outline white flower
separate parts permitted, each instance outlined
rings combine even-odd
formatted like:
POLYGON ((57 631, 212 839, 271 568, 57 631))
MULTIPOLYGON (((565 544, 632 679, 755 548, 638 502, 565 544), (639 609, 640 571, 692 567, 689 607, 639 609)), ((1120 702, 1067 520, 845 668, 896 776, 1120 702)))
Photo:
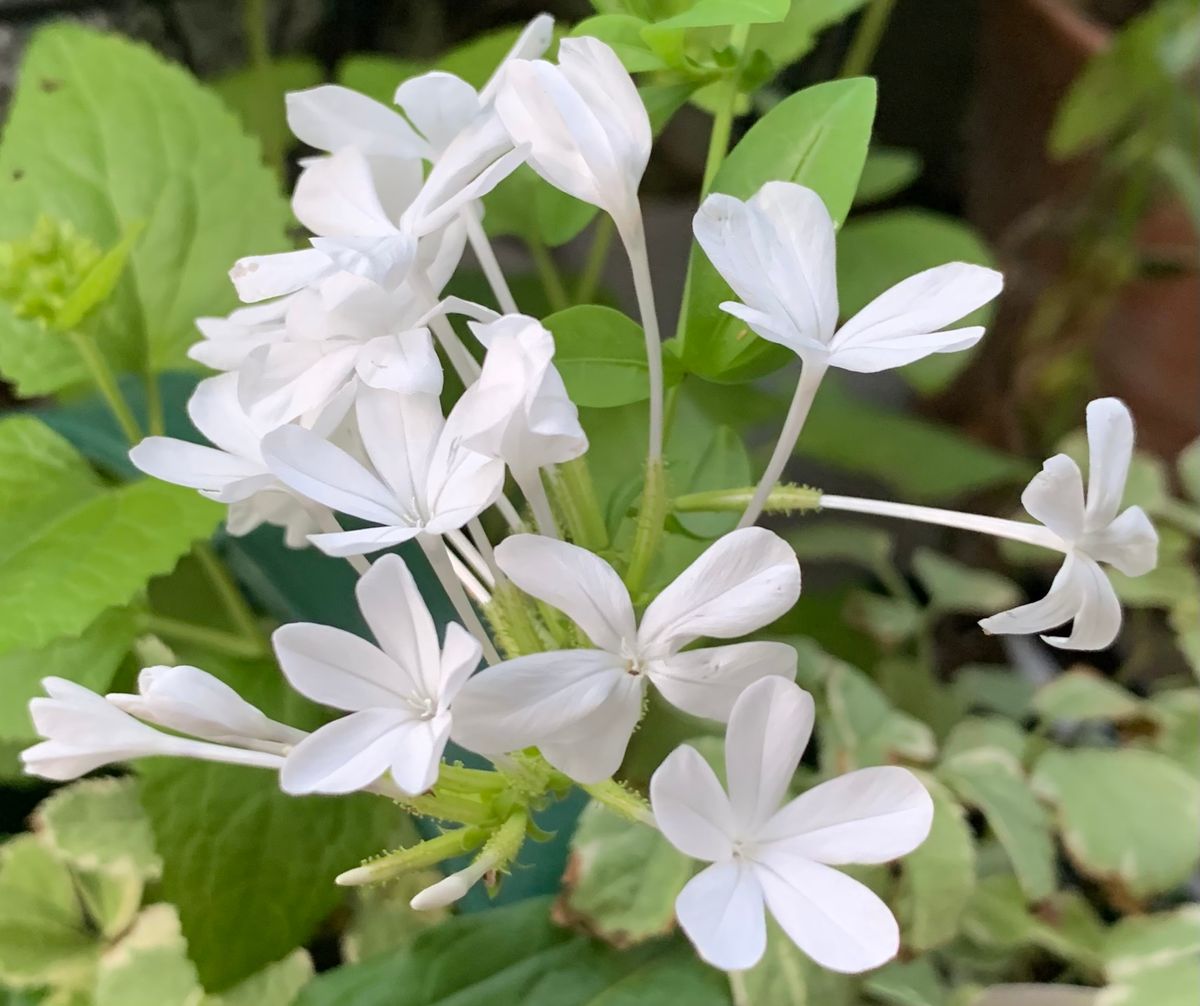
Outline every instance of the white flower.
POLYGON ((146 756, 172 755, 276 769, 283 764, 283 758, 277 754, 224 746, 163 733, 139 721, 95 692, 65 679, 49 677, 42 681, 49 697, 32 698, 29 705, 31 717, 37 731, 45 740, 21 752, 21 760, 27 773, 58 781, 74 779, 104 765, 146 756))
POLYGON ((292 298, 284 297, 269 302, 238 308, 225 317, 200 317, 195 323, 203 338, 188 349, 188 357, 214 370, 225 371, 238 368, 253 350, 286 338, 287 330, 285 321, 292 298))
POLYGON ((403 395, 366 387, 358 395, 355 408, 362 445, 375 471, 368 470, 351 455, 311 431, 295 425, 284 426, 265 437, 262 450, 267 464, 279 479, 300 495, 379 526, 359 530, 310 536, 310 540, 329 555, 344 556, 362 554, 393 546, 421 534, 438 535, 460 528, 497 500, 503 486, 504 464, 464 447, 453 416, 445 422, 437 398, 431 395, 403 395))
MULTIPOLYGON (((216 446, 211 447, 163 436, 147 437, 129 451, 130 461, 140 470, 153 477, 199 490, 205 496, 230 505, 226 528, 232 535, 243 535, 266 521, 286 528, 288 545, 303 546, 307 534, 318 527, 315 509, 290 491, 265 465, 261 451, 262 437, 271 427, 255 422, 243 409, 238 398, 238 375, 231 372, 201 381, 186 406, 194 426, 216 446)), ((341 417, 337 406, 320 419, 324 427, 332 426, 341 417)))
POLYGON ((496 111, 515 143, 530 145, 528 160, 531 167, 552 186, 608 212, 623 235, 632 234, 640 225, 637 191, 649 158, 652 140, 650 122, 634 83, 611 48, 596 39, 583 36, 560 41, 557 66, 544 61, 512 60, 505 68, 495 99, 496 111))
POLYGON ((483 454, 503 459, 521 485, 536 476, 539 468, 577 458, 587 450, 587 438, 579 423, 577 410, 552 362, 555 350, 553 337, 537 320, 521 315, 508 315, 487 324, 469 324, 473 332, 487 348, 479 379, 466 391, 455 409, 462 412, 462 433, 465 445, 483 454))
POLYGON ((932 801, 916 777, 902 767, 888 766, 862 769, 821 784, 783 805, 814 723, 812 697, 791 682, 770 677, 747 688, 733 707, 726 734, 727 795, 710 766, 694 748, 684 745, 669 755, 651 778, 650 795, 655 818, 665 837, 685 854, 712 864, 688 882, 676 900, 676 917, 702 957, 717 968, 740 971, 757 963, 766 948, 765 905, 791 940, 823 968, 852 974, 882 965, 898 951, 898 926, 888 907, 869 889, 831 866, 883 863, 910 852, 927 837, 932 818, 932 801))
POLYGON ((138 694, 113 693, 106 696, 108 702, 141 720, 171 730, 223 744, 280 753, 304 739, 304 732, 271 719, 241 697, 223 681, 193 666, 160 666, 144 668, 138 675, 138 694))
POLYGON ((281 787, 288 793, 346 793, 368 787, 388 771, 402 791, 414 796, 433 786, 451 727, 450 705, 462 684, 479 663, 482 648, 459 624, 449 623, 440 653, 435 625, 404 562, 394 554, 382 557, 359 579, 356 590, 360 610, 379 644, 375 646, 355 635, 336 628, 313 624, 288 624, 274 632, 273 643, 283 672, 295 690, 315 701, 351 713, 315 731, 290 751, 281 774, 281 787))
POLYGON ((601 781, 616 772, 640 716, 647 680, 674 706, 695 715, 724 721, 744 686, 765 676, 795 674, 795 650, 781 643, 757 641, 683 651, 683 647, 700 637, 733 638, 764 626, 789 610, 800 594, 800 571, 793 550, 774 533, 758 527, 730 533, 713 544, 649 605, 638 625, 630 596, 617 573, 599 557, 577 546, 538 536, 517 534, 495 548, 496 562, 520 589, 572 617, 596 648, 538 653, 503 662, 472 678, 459 697, 456 740, 479 753, 492 754, 536 745, 554 766, 583 784, 601 781))
POLYGON ((1082 475, 1076 462, 1062 454, 1049 458, 1021 495, 1026 511, 1061 539, 1066 558, 1044 599, 982 619, 980 624, 989 634, 1039 633, 1074 619, 1070 634, 1065 636, 1042 636, 1046 642, 1063 648, 1089 650, 1107 648, 1117 636, 1122 620, 1120 601, 1099 563, 1108 563, 1130 577, 1145 574, 1157 565, 1157 533, 1139 505, 1120 510, 1134 444, 1133 422, 1127 407, 1116 398, 1092 400, 1087 409, 1087 433, 1089 448, 1089 472, 1086 500, 1082 475))
POLYGON ((722 302, 721 309, 746 323, 760 337, 787 347, 804 359, 856 372, 875 372, 908 364, 933 353, 952 352, 973 346, 984 333, 982 326, 938 331, 995 298, 1002 288, 1002 275, 992 269, 964 263, 952 263, 923 271, 891 287, 839 328, 834 225, 819 195, 801 185, 769 181, 747 202, 722 193, 708 196, 694 218, 694 234, 713 265, 743 302, 722 302))

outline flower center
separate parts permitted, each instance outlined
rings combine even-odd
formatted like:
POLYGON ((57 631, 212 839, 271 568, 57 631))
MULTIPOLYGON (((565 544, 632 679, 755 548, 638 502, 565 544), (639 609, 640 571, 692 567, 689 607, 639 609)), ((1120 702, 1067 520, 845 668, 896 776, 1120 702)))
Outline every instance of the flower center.
POLYGON ((415 711, 421 719, 426 720, 431 719, 436 713, 436 703, 434 699, 416 694, 410 694, 406 699, 407 704, 415 711))

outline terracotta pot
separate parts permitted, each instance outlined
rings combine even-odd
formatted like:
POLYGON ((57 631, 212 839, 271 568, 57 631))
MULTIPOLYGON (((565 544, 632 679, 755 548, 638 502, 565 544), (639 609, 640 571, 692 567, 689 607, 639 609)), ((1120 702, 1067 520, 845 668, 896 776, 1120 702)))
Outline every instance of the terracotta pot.
MULTIPOLYGON (((996 244, 1010 281, 992 341, 949 408, 969 416, 968 402, 983 412, 982 435, 1015 446, 1003 429, 1015 389, 1016 338, 1049 277, 1062 268, 1067 242, 1038 232, 1040 217, 1051 217, 1087 188, 1095 169, 1094 157, 1059 163, 1046 156, 1046 140, 1060 102, 1089 59, 1111 43, 1112 30, 1084 15, 1071 0, 993 0, 983 5, 976 103, 973 117, 968 185, 968 216, 996 244)), ((1194 271, 1167 277, 1141 277, 1123 288, 1107 317, 1089 319, 1089 331, 1067 333, 1085 339, 1093 349, 1098 393, 1124 398, 1138 417, 1140 444, 1170 457, 1200 432, 1200 281, 1194 271)), ((1184 207, 1166 201, 1144 220, 1137 239, 1145 252, 1168 248, 1174 258, 1197 262, 1197 237, 1184 207)))

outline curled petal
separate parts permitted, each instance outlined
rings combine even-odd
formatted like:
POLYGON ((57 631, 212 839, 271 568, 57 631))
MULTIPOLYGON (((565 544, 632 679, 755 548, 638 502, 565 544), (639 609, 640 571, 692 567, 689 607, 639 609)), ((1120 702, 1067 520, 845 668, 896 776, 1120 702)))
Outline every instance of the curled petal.
POLYGON ((1030 482, 1022 493, 1022 503, 1028 513, 1069 543, 1077 541, 1083 532, 1084 520, 1084 499, 1082 475, 1076 463, 1068 456, 1060 454, 1045 461, 1041 470, 1030 482))
POLYGON ((1131 506, 1100 530, 1089 533, 1082 544, 1085 552, 1099 561, 1107 562, 1128 576, 1144 575, 1156 567, 1158 556, 1158 536, 1154 527, 1140 506, 1131 506))
POLYGON ((1071 632, 1066 636, 1042 636, 1045 642, 1064 649, 1085 650, 1099 650, 1109 647, 1118 635, 1122 621, 1122 609, 1116 593, 1103 569, 1095 562, 1081 558, 1072 574, 1078 585, 1079 607, 1075 614, 1071 632))
POLYGON ((1098 530, 1116 517, 1123 498, 1134 445, 1134 430, 1132 416, 1123 402, 1115 398, 1105 398, 1089 402, 1086 412, 1089 464, 1086 523, 1089 530, 1098 530))

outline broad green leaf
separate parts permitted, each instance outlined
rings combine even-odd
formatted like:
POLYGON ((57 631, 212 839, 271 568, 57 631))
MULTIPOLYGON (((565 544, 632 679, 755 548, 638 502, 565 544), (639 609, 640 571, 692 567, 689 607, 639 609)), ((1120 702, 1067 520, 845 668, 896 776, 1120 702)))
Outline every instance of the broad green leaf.
MULTIPOLYGON (((985 265, 993 265, 992 256, 978 234, 962 221, 923 210, 895 210, 857 217, 847 223, 838 238, 838 279, 840 310, 843 318, 850 317, 879 295, 897 283, 925 269, 956 261, 985 265)), ((921 393, 932 393, 946 386, 971 358, 968 350, 953 353, 935 354, 896 371, 921 393)), ((955 323, 954 328, 989 324, 995 311, 994 304, 983 307, 955 323)))
MULTIPOLYGON (((294 798, 281 793, 275 775, 254 769, 159 759, 141 763, 141 796, 163 864, 162 890, 165 897, 180 907, 184 935, 205 988, 220 992, 307 941, 324 918, 339 902, 343 892, 332 883, 335 875, 391 845, 401 813, 387 801, 367 794, 333 800, 319 797, 294 798)), ((315 710, 284 687, 274 664, 252 664, 236 672, 240 692, 283 721, 310 728, 316 725, 315 710)), ((208 670, 226 672, 210 663, 208 670)))
POLYGON ((942 748, 942 760, 946 763, 960 756, 973 756, 982 751, 995 751, 1003 753, 1009 760, 1023 765, 1028 745, 1028 736, 1022 728, 1012 721, 995 717, 969 716, 957 723, 946 738, 942 748))
POLYGON ((1200 776, 1200 689, 1174 689, 1154 695, 1147 704, 1157 725, 1157 730, 1149 741, 1149 746, 1173 760, 1195 776, 1200 776))
POLYGON ((947 789, 930 776, 923 773, 921 777, 934 801, 934 817, 929 835, 922 844, 902 860, 902 880, 897 914, 901 921, 903 938, 906 945, 917 951, 928 950, 946 943, 957 933, 960 917, 975 887, 975 849, 970 827, 966 822, 964 810, 947 789))
POLYGON ((798 528, 788 530, 787 537, 802 564, 809 562, 851 563, 877 575, 882 570, 889 570, 892 566, 892 537, 887 531, 864 524, 830 519, 816 521, 804 521, 798 528))
POLYGON ((113 609, 101 615, 78 636, 59 638, 42 649, 10 651, 0 657, 0 738, 26 740, 36 736, 28 710, 28 700, 45 693, 40 681, 49 676, 66 678, 99 692, 106 690, 134 638, 135 628, 130 614, 125 610, 113 609))
POLYGON ((825 699, 829 712, 826 732, 822 736, 822 761, 827 771, 840 774, 857 768, 886 763, 902 758, 920 761, 932 760, 936 753, 936 743, 932 733, 926 725, 893 708, 878 687, 860 671, 844 663, 834 662, 828 671, 825 686, 825 699), (831 758, 830 764, 825 765, 826 758, 831 758))
POLYGON ((313 963, 308 953, 302 948, 256 973, 221 995, 206 997, 200 1006, 292 1006, 301 990, 313 978, 313 963))
POLYGON ((76 889, 87 918, 89 927, 105 940, 113 940, 127 931, 137 915, 142 902, 145 887, 142 877, 132 872, 121 871, 99 872, 84 872, 73 870, 76 889))
POLYGON ((747 970, 728 974, 734 1006, 844 1006, 858 1006, 852 977, 825 970, 817 965, 795 945, 772 918, 768 915, 768 939, 765 954, 758 964, 747 970))
MULTIPOLYGON (((341 935, 341 948, 344 961, 354 963, 384 954, 394 953, 411 942, 421 932, 444 921, 450 915, 448 910, 417 911, 411 908, 410 901, 417 893, 442 879, 443 874, 438 868, 403 875, 388 884, 355 889, 353 917, 341 935)), ((414 828, 412 837, 403 836, 397 843, 405 847, 415 844, 419 837, 414 828)))
POLYGON ((151 879, 161 872, 161 864, 154 848, 153 836, 138 797, 138 781, 133 776, 85 779, 58 790, 38 806, 34 825, 48 847, 77 870, 131 875, 151 879))
MULTIPOLYGON (((525 26, 521 24, 504 27, 477 35, 438 57, 433 68, 460 77, 476 89, 482 88, 511 49, 525 26)), ((544 58, 553 60, 556 50, 556 44, 552 44, 544 58)))
MULTIPOLYGON (((875 107, 875 83, 861 78, 818 84, 788 97, 755 123, 727 157, 713 181, 712 190, 748 200, 767 180, 793 181, 813 189, 821 196, 835 221, 842 221, 849 209, 867 149, 875 107)), ((686 290, 686 318, 682 354, 685 368, 710 380, 733 382, 749 379, 780 367, 792 357, 789 352, 746 333, 742 324, 719 310, 719 303, 733 298, 732 292, 700 250, 693 243, 686 290)))
POLYGON ((1064 846, 1077 868, 1102 883, 1141 899, 1170 889, 1186 881, 1200 860, 1200 846, 1193 840, 1200 831, 1200 783, 1171 760, 1148 750, 1049 750, 1038 760, 1033 777, 1034 790, 1055 807, 1064 846))
MULTIPOLYGON (((689 472, 675 471, 677 492, 686 493, 748 485, 751 481, 750 461, 741 437, 729 427, 720 426, 712 431, 711 437, 695 459, 694 465, 689 472)), ((688 534, 707 539, 714 539, 734 529, 739 515, 724 513, 678 513, 675 518, 688 534)))
POLYGON ((1007 752, 992 748, 961 754, 945 762, 939 770, 939 778, 950 787, 962 802, 981 811, 991 830, 1007 853, 1026 897, 1032 902, 1040 901, 1054 891, 1057 875, 1054 845, 1049 816, 1033 794, 1018 761, 1007 752))
POLYGON ((428 65, 419 61, 372 53, 360 53, 345 57, 338 65, 335 78, 339 84, 360 92, 390 107, 397 89, 402 82, 429 69, 428 65))
POLYGON ((1193 956, 1141 971, 1110 985, 1097 996, 1094 1006, 1194 1006, 1197 988, 1200 984, 1200 957, 1193 956))
POLYGON ((749 51, 762 50, 776 67, 785 67, 797 61, 811 50, 819 33, 842 20, 865 4, 868 0, 792 0, 786 17, 781 22, 751 26, 747 46, 749 51))
POLYGON ((618 947, 635 945, 671 932, 675 925, 674 901, 693 872, 693 863, 655 830, 623 819, 598 804, 590 803, 581 816, 572 843, 563 893, 556 907, 556 916, 618 947))
POLYGON ((0 653, 43 647, 58 637, 82 632, 104 610, 130 602, 151 577, 168 572, 196 540, 209 537, 223 514, 221 506, 187 489, 151 480, 144 480, 91 495, 47 523, 27 528, 0 563, 0 653))
POLYGON ((69 870, 35 836, 26 834, 12 839, 0 846, 0 981, 19 989, 50 984, 82 986, 86 984, 96 963, 98 945, 87 927, 69 870))
POLYGON ((908 188, 919 176, 923 167, 920 155, 913 150, 873 145, 868 154, 853 202, 858 206, 886 200, 908 188))
POLYGON ((921 957, 911 961, 890 963, 870 974, 864 984, 865 990, 875 999, 890 1006, 939 1006, 946 1002, 947 990, 931 959, 927 957, 921 957))
MULTIPOLYGON (((55 22, 40 30, 29 45, 0 151, 0 215, 6 235, 28 232, 39 213, 68 220, 103 247, 113 246, 136 220, 146 224, 118 290, 95 324, 97 339, 117 371, 141 369, 145 356, 156 371, 184 362, 186 346, 195 341, 194 318, 230 310, 237 303, 226 273, 237 256, 284 249, 288 207, 269 171, 260 164, 258 148, 216 96, 142 44, 68 22, 55 22)), ((55 392, 86 376, 71 344, 14 321, 6 310, 0 311, 0 368, 28 396, 55 392)))
POLYGON ((876 479, 906 499, 944 503, 946 499, 987 488, 1025 481, 1034 472, 1028 463, 974 442, 959 432, 914 417, 881 408, 864 399, 852 396, 840 382, 830 377, 822 383, 796 451, 796 455, 876 479))
POLYGON ((484 224, 487 233, 493 237, 509 235, 516 236, 529 243, 540 241, 550 247, 558 247, 576 237, 598 213, 597 208, 558 190, 542 179, 527 165, 522 165, 484 198, 485 213, 484 224))
POLYGON ((296 144, 287 126, 285 97, 288 92, 304 90, 316 86, 326 79, 324 68, 313 58, 301 54, 274 58, 264 67, 249 66, 224 75, 210 82, 212 88, 238 117, 247 132, 260 138, 266 150, 285 152, 296 144))
POLYGON ((789 0, 696 0, 680 13, 657 23, 650 29, 654 32, 684 28, 704 28, 730 25, 776 23, 786 18, 790 4, 789 0))
POLYGON ((1194 501, 1200 503, 1200 438, 1197 438, 1181 451, 1176 460, 1176 467, 1179 475, 1179 479, 1188 497, 1194 501))
POLYGON ((858 589, 849 595, 844 611, 847 623, 867 633, 885 650, 892 650, 915 635, 922 623, 922 612, 915 604, 904 598, 897 598, 858 589))
POLYGON ((1145 717, 1145 713, 1141 701, 1120 685, 1084 668, 1071 668, 1059 675, 1037 690, 1032 699, 1032 708, 1042 719, 1052 721, 1070 721, 1103 720, 1114 722, 1145 717))
POLYGON ((189 960, 176 909, 169 904, 155 904, 142 911, 128 934, 102 960, 97 974, 94 996, 95 1006, 197 1006, 203 994, 198 984, 196 969, 189 960))
POLYGON ((1026 945, 1039 947, 1066 960, 1078 963, 1091 970, 1098 969, 1105 932, 1094 910, 1077 891, 1058 892, 1036 915, 1031 911, 1015 876, 1003 873, 981 878, 961 919, 961 932, 979 946, 1006 950, 1026 945))
POLYGON ((1014 720, 1022 718, 1028 709, 1035 687, 1031 682, 1012 668, 1001 665, 969 664, 959 668, 954 676, 952 687, 965 712, 996 713, 1014 720))
MULTIPOLYGON (((611 408, 647 400, 649 393, 648 371, 645 340, 641 327, 620 311, 596 305, 578 305, 548 316, 543 323, 555 338, 555 364, 574 403, 580 407, 611 408)), ((664 384, 669 387, 679 382, 681 372, 678 363, 670 353, 664 353, 664 384)))
POLYGON ((1149 915, 1124 917, 1108 930, 1103 950, 1106 973, 1110 979, 1124 978, 1141 971, 1155 968, 1178 959, 1200 954, 1200 905, 1188 904, 1172 911, 1149 915))
POLYGON ((922 546, 915 550, 912 559, 914 572, 929 596, 929 609, 938 614, 955 613, 985 615, 1012 607, 1020 603, 1021 595, 1015 584, 1006 577, 988 570, 970 567, 952 558, 922 546))
POLYGON ((661 57, 646 44, 641 32, 649 25, 644 19, 628 14, 603 14, 584 19, 572 28, 571 34, 575 36, 591 36, 599 39, 613 49, 628 72, 635 73, 662 69, 666 66, 661 57))

